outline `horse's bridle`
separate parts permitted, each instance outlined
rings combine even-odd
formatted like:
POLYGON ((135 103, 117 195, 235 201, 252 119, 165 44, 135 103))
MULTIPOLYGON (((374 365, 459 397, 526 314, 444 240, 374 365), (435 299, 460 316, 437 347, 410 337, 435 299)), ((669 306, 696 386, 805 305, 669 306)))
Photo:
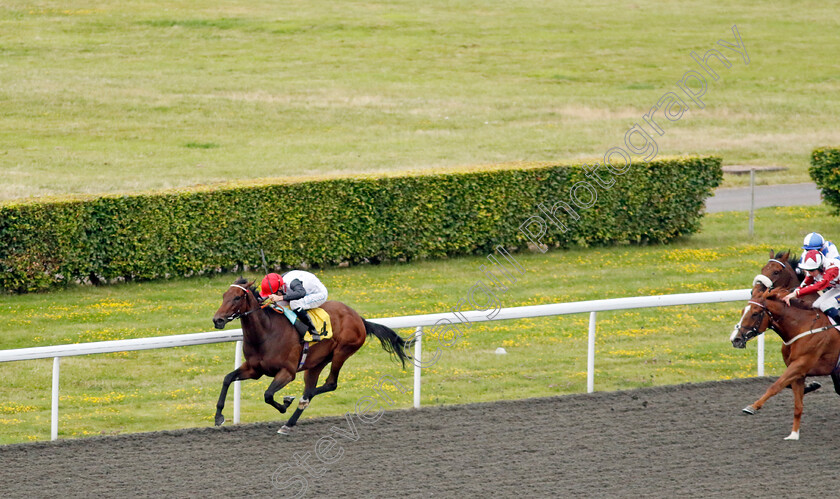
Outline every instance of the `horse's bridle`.
MULTIPOLYGON (((754 279, 753 283, 753 287, 759 283, 763 284, 768 290, 772 290, 775 286, 774 282, 769 277, 762 274, 758 274, 754 279)), ((787 265, 783 262, 777 259, 771 258, 767 263, 773 262, 777 263, 781 265, 783 269, 787 269, 787 265)))
MULTIPOLYGON (((758 330, 763 321, 765 312, 769 317, 769 321, 768 328, 778 331, 780 325, 769 309, 765 305, 755 301, 750 300, 748 303, 760 307, 762 311, 758 317, 758 319, 752 327, 748 329, 744 337, 745 342, 764 332, 758 330)), ((744 326, 739 325, 739 329, 745 329, 744 326)))
MULTIPOLYGON (((261 309, 259 306, 258 307, 249 311, 245 312, 240 312, 239 309, 225 319, 229 322, 251 314, 261 309)), ((231 284, 230 287, 235 287, 241 289, 245 292, 246 297, 251 291, 244 287, 237 284, 231 284)))

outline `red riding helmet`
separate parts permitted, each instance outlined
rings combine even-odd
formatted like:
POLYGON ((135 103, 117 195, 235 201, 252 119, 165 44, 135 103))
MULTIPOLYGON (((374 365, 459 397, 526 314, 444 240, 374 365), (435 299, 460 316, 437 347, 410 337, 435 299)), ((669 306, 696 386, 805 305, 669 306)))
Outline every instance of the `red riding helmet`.
POLYGON ((261 295, 266 297, 272 294, 276 294, 283 288, 284 284, 283 277, 276 273, 268 273, 263 279, 261 283, 261 295))

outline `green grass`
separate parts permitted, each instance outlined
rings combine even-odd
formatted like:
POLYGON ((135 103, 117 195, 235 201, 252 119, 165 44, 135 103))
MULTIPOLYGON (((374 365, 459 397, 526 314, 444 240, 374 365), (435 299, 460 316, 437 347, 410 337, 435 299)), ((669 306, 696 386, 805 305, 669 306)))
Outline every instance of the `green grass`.
MULTIPOLYGON (((608 148, 622 143, 625 131, 696 65, 688 54, 719 47, 717 39, 733 40, 730 27, 737 23, 751 60, 747 67, 732 56, 733 67, 720 70, 721 80, 709 83, 703 110, 691 109, 680 121, 665 124, 665 135, 658 138, 659 154, 721 154, 727 164, 782 165, 790 171, 759 178, 760 182, 807 182, 808 153, 816 146, 840 143, 840 82, 833 60, 840 40, 835 5, 821 1, 769 4, 763 1, 605 2, 480 1, 294 2, 227 1, 189 2, 24 2, 13 0, 0 5, 0 174, 0 200, 51 194, 132 191, 250 178, 420 169, 515 161, 599 158, 608 148)), ((745 183, 734 176, 726 185, 745 183)))
MULTIPOLYGON (((831 236, 839 221, 820 206, 759 209, 754 238, 747 237, 747 216, 743 213, 707 214, 701 234, 668 245, 595 248, 515 255, 527 272, 499 298, 505 307, 629 296, 747 288, 765 262, 770 248, 796 248, 806 232, 817 230, 831 236)), ((233 368, 233 344, 225 344, 62 359, 60 437, 170 429, 210 425, 222 377, 233 368)), ((0 296, 0 345, 2 349, 196 332, 212 330, 211 318, 234 275, 93 287, 75 287, 50 293, 0 296)), ((464 403, 584 392, 586 388, 586 352, 588 313, 560 317, 483 323, 470 327, 454 346, 442 348, 439 362, 423 371, 423 405, 464 403), (502 357, 493 353, 500 345, 510 352, 502 357)), ((598 313, 595 390, 609 390, 755 376, 755 348, 752 342, 746 351, 732 349, 727 338, 743 304, 733 303, 598 313)), ((481 275, 482 257, 318 270, 333 299, 344 301, 368 318, 446 312, 460 301, 481 275)), ((4 378, 3 401, 0 405, 0 443, 49 439, 50 359, 0 364, 0 377, 4 378)), ((374 383, 385 374, 396 376, 410 391, 412 384, 411 371, 401 371, 372 339, 343 368, 338 391, 317 397, 303 419, 352 411, 358 398, 375 394, 374 383)), ((243 382, 242 422, 283 420, 276 412, 261 401, 269 379, 243 382)), ((767 374, 778 375, 783 370, 777 336, 768 335, 767 374)), ((411 407, 412 395, 390 390, 396 407, 411 407)), ((280 394, 301 395, 303 382, 300 378, 280 394)), ((431 355, 435 341, 428 339, 425 352, 431 355)), ((229 420, 233 410, 230 401, 226 411, 229 420)))

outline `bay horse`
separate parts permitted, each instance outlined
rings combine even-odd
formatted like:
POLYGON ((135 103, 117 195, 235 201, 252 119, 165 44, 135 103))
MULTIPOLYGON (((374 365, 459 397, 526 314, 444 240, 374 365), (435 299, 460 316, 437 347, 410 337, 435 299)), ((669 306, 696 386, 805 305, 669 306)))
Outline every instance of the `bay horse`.
POLYGON ((802 277, 796 273, 796 268, 799 262, 799 258, 791 260, 790 255, 790 251, 774 253, 771 248, 768 262, 764 266, 759 274, 753 279, 753 295, 772 289, 778 288, 791 290, 800 285, 802 277))
POLYGON ((295 379, 297 372, 304 371, 304 392, 293 415, 277 433, 288 434, 314 396, 337 389, 339 372, 347 359, 362 347, 369 334, 379 339, 383 349, 388 352, 405 367, 405 362, 412 359, 406 352, 413 342, 407 342, 391 329, 365 320, 355 311, 341 302, 327 301, 321 307, 329 314, 333 331, 332 338, 312 343, 304 359, 304 346, 297 331, 283 314, 267 308, 263 309, 253 282, 240 277, 224 292, 221 305, 213 317, 214 327, 222 330, 229 321, 240 319, 243 333, 243 351, 245 359, 241 366, 225 377, 216 409, 215 426, 221 426, 225 420, 222 414, 229 385, 235 381, 269 376, 274 378, 264 395, 265 402, 284 414, 295 397, 285 396, 282 405, 274 400, 274 394, 295 379), (331 363, 330 372, 323 385, 316 386, 322 370, 331 363))
POLYGON ((766 391, 757 401, 743 409, 744 413, 753 415, 762 407, 767 400, 778 393, 787 385, 791 385, 794 395, 794 416, 792 432, 785 440, 799 440, 799 434, 805 388, 805 377, 809 375, 832 375, 836 382, 838 361, 840 357, 840 334, 821 311, 812 308, 798 299, 791 299, 792 306, 787 306, 782 299, 789 291, 781 288, 762 292, 750 300, 739 327, 732 334, 731 341, 734 348, 745 348, 748 340, 761 334, 769 327, 775 330, 783 342, 781 352, 787 369, 766 391))

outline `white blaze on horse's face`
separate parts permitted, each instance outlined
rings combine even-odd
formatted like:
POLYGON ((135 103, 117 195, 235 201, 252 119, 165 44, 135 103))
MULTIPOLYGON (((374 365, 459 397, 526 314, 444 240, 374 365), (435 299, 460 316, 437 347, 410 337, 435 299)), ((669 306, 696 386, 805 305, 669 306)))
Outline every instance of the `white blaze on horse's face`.
POLYGON ((742 316, 738 323, 734 327, 734 329, 730 337, 730 342, 734 341, 738 335, 739 331, 742 326, 742 324, 748 313, 751 305, 747 305, 744 309, 742 316))

